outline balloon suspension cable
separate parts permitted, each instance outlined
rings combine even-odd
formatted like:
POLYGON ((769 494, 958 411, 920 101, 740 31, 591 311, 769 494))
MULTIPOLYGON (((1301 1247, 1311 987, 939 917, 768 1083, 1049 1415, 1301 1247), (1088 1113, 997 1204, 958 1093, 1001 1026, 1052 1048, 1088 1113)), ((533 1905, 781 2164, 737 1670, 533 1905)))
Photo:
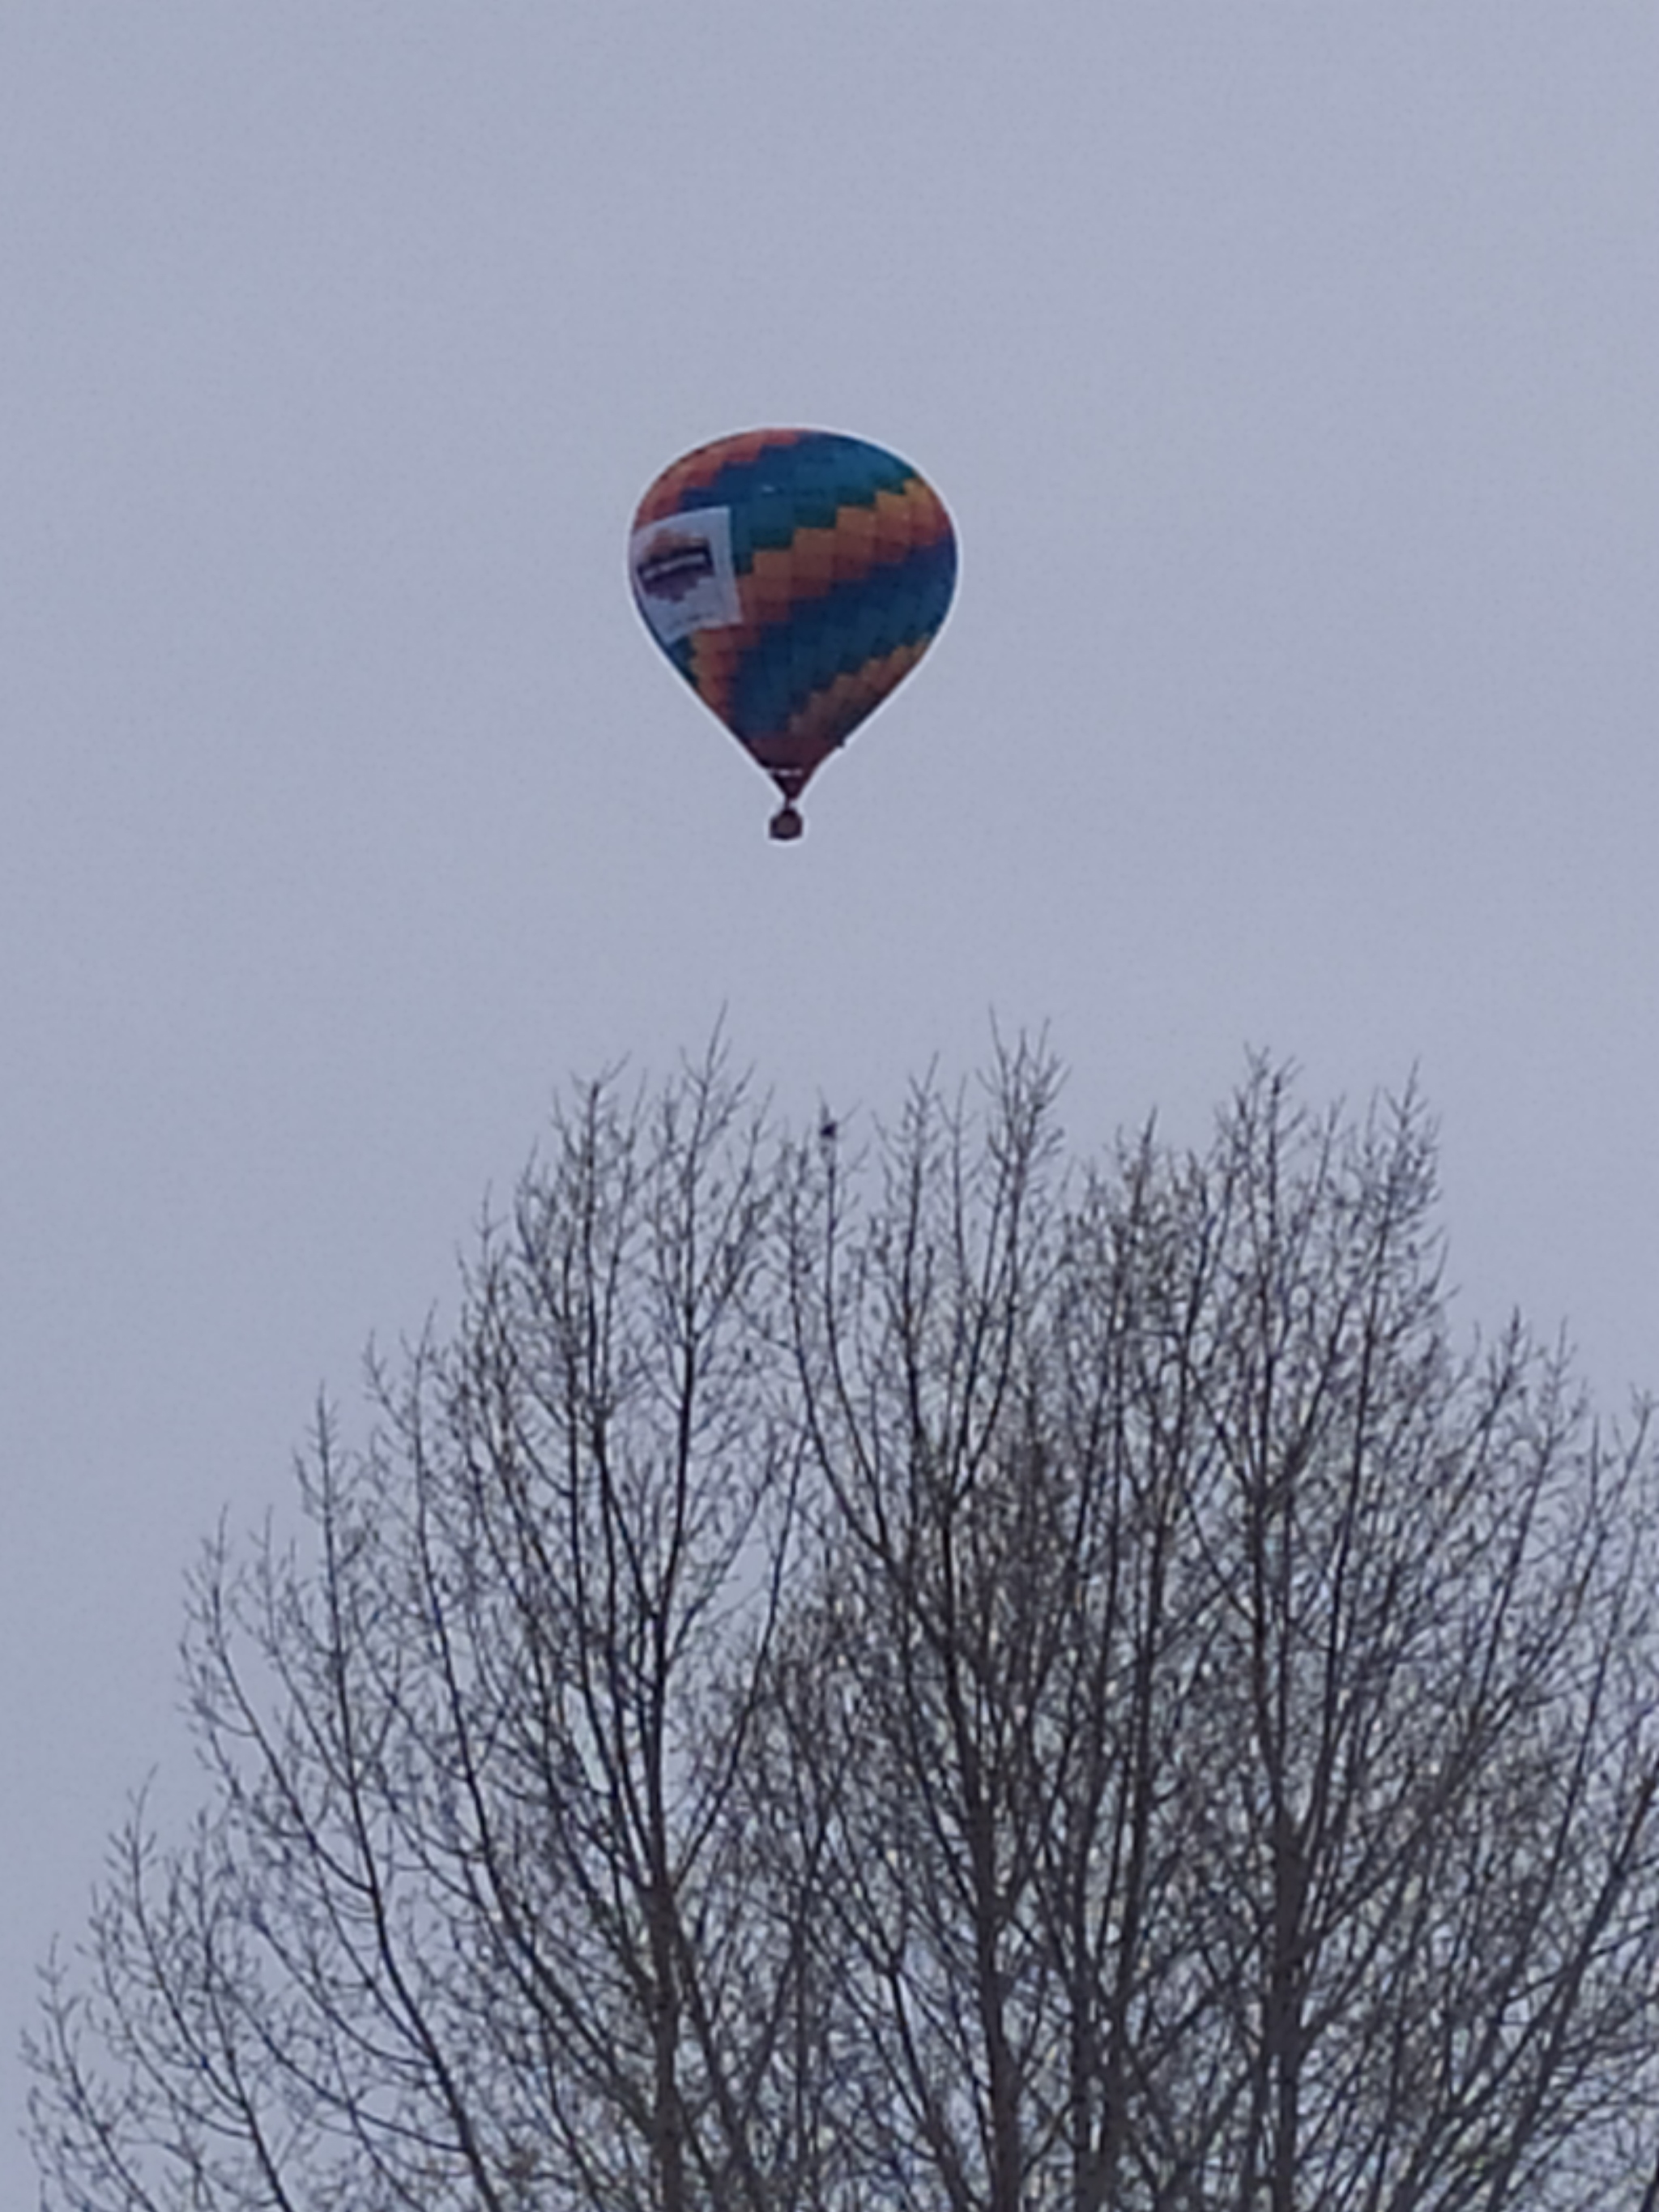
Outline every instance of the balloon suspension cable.
POLYGON ((805 824, 803 816, 793 805, 786 803, 771 818, 769 826, 770 837, 775 841, 788 842, 799 839, 804 833, 805 824))

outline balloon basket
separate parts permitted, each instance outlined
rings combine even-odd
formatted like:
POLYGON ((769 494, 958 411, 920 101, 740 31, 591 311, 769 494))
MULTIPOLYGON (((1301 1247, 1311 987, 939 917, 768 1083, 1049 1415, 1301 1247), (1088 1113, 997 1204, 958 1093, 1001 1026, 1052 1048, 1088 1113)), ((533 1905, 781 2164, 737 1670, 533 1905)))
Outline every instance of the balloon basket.
POLYGON ((775 841, 788 842, 798 840, 803 835, 805 827, 804 819, 798 809, 792 804, 786 804, 771 817, 769 826, 769 836, 775 841))

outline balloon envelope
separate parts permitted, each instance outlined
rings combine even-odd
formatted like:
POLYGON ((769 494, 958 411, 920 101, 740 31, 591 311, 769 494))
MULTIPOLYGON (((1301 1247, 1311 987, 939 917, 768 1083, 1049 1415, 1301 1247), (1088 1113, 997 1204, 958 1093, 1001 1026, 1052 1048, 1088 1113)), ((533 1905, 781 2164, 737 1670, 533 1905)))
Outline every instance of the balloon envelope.
MULTIPOLYGON (((703 446, 673 463, 648 489, 634 519, 629 566, 637 605, 661 647, 691 686, 793 802, 819 765, 910 672, 943 623, 954 587, 957 556, 950 518, 939 497, 910 465, 878 447, 840 434, 790 428, 750 431, 703 446)), ((799 835, 799 819, 787 805, 774 831, 799 835)))

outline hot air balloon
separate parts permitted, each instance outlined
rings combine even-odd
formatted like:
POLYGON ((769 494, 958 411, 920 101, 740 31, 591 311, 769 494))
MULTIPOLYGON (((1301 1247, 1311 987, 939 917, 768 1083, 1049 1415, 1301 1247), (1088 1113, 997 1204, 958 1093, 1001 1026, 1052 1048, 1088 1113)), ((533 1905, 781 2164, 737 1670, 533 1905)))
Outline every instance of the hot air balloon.
POLYGON ((804 826, 796 801, 817 769, 914 668, 943 623, 952 594, 957 559, 951 520, 938 495, 912 466, 882 448, 851 436, 807 429, 759 429, 718 440, 687 453, 658 477, 638 507, 630 538, 630 576, 640 611, 669 659, 778 787, 785 801, 769 825, 774 838, 797 839, 804 826))

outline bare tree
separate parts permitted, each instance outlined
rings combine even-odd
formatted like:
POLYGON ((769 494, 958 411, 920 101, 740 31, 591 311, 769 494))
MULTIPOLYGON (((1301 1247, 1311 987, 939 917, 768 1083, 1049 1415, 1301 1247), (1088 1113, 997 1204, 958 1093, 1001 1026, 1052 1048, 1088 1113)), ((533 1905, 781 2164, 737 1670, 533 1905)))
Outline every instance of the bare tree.
POLYGON ((595 1085, 556 1126, 550 1159, 526 1179, 511 1225, 487 1232, 453 1343, 418 1346, 402 1374, 376 1373, 381 1428, 368 1451, 343 1455, 325 1419, 301 1474, 316 1546, 304 1555, 261 1547, 246 1567, 216 1544, 198 1580, 188 1654, 191 1711, 207 1761, 213 1803, 185 1850, 163 1852, 135 1821, 93 1923, 89 1982, 52 1984, 37 2123, 46 2166, 66 2203, 148 2207, 653 2206, 775 2204, 792 2106, 771 2082, 792 1964, 789 1937, 743 1911, 741 1833, 728 1812, 789 1557, 800 1443, 781 1423, 763 1327, 770 1175, 761 1132, 716 1060, 647 1103, 595 1085))
POLYGON ((1176 1160, 1146 1142, 1060 1186, 1049 1066, 1012 1055, 978 1125, 924 1092, 887 1154, 882 1192, 865 1201, 830 1169, 797 1193, 794 1297, 804 1409, 834 1511, 825 1549, 838 1600, 822 1607, 798 1747, 834 1816, 821 1926, 836 1956, 872 2198, 988 2212, 1059 2208, 1407 2208, 1636 2203, 1646 2172, 1627 2140, 1653 2096, 1659 1899, 1650 1472, 1643 1431, 1610 1444, 1590 1421, 1564 1369, 1513 1328, 1489 1352, 1454 1352, 1440 1297, 1431 1143, 1413 1098, 1358 1125, 1309 1120, 1265 1066, 1231 1103, 1206 1158, 1176 1160))
POLYGON ((312 1547, 210 1547, 196 1583, 186 1662, 209 1802, 191 1836, 169 1847, 135 1814, 77 1959, 52 1967, 35 2057, 34 2136, 53 2211, 556 2212, 1316 2212, 1653 2207, 1659 1921, 1653 1469, 1642 1423, 1613 1438, 1521 1329, 1460 1352, 1441 1298, 1431 1139, 1417 1102, 1315 1121, 1270 1068, 1254 1068, 1199 1158, 1142 1139, 1097 1164, 1066 1156, 1052 1060, 1020 1049, 955 1101, 927 1085, 864 1151, 829 1116, 811 1143, 775 1138, 714 1057, 649 1098, 605 1081, 582 1092, 470 1272, 459 1326, 375 1375, 376 1435, 351 1452, 324 1418, 301 1472, 312 1547))

